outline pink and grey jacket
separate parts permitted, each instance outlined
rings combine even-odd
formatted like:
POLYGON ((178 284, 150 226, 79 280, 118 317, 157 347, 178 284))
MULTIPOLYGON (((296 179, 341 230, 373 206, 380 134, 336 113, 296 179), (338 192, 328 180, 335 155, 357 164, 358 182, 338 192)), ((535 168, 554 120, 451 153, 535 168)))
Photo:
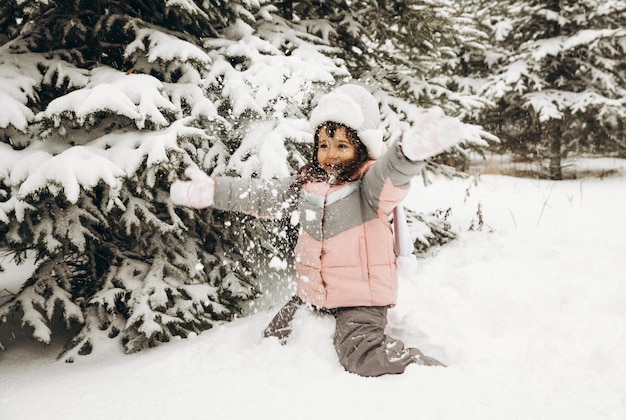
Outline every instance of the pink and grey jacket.
POLYGON ((395 306, 397 295, 396 255, 394 249, 394 241, 389 216, 393 210, 407 195, 411 178, 421 171, 423 163, 409 161, 402 153, 397 143, 376 161, 369 161, 363 166, 361 178, 353 182, 333 185, 323 182, 308 183, 299 188, 293 188, 293 178, 267 181, 225 177, 216 177, 215 200, 214 208, 251 214, 261 217, 295 217, 299 224, 299 235, 295 250, 298 295, 305 301, 322 308, 365 306, 395 306))

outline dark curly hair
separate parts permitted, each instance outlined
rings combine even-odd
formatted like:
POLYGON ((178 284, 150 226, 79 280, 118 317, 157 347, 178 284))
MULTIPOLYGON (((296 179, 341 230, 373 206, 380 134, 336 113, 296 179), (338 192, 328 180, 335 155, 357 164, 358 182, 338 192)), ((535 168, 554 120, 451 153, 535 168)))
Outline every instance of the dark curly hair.
POLYGON ((296 184, 299 186, 309 182, 324 182, 329 181, 329 175, 320 165, 318 161, 317 154, 319 143, 319 134, 323 128, 332 139, 335 135, 338 128, 345 128, 348 140, 357 148, 355 159, 342 167, 334 183, 348 182, 352 181, 364 162, 368 160, 368 153, 366 147, 360 140, 356 131, 349 127, 343 124, 331 121, 328 121, 317 127, 314 137, 314 145, 312 159, 299 170, 296 179, 296 184))

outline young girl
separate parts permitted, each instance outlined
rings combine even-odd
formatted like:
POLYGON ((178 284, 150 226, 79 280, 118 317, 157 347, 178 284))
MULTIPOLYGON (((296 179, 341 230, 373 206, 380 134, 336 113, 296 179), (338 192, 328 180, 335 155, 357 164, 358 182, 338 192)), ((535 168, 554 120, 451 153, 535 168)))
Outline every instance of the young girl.
POLYGON ((314 133, 314 153, 311 160, 293 178, 267 181, 225 177, 209 177, 197 169, 188 168, 186 174, 192 181, 176 181, 171 188, 171 199, 176 204, 199 208, 213 207, 222 210, 244 212, 262 217, 299 217, 299 235, 295 250, 297 293, 277 314, 264 332, 265 337, 277 337, 283 343, 291 332, 290 324, 297 309, 304 305, 334 316, 336 323, 334 343, 340 361, 346 370, 364 376, 402 373, 408 364, 441 365, 437 360, 426 356, 417 348, 406 348, 402 342, 385 334, 387 309, 397 304, 397 269, 393 235, 389 220, 390 214, 407 194, 411 179, 422 169, 424 159, 436 155, 459 140, 435 137, 429 129, 439 117, 431 112, 422 120, 423 136, 413 131, 385 152, 377 101, 367 90, 357 85, 344 85, 324 96, 310 115, 310 123, 314 133))

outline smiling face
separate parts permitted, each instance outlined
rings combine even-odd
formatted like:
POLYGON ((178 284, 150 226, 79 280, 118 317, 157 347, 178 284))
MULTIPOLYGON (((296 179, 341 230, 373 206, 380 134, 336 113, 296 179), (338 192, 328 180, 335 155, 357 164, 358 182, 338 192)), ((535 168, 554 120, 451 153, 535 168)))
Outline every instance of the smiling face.
POLYGON ((325 125, 320 130, 318 136, 317 160, 321 168, 325 170, 330 175, 337 175, 342 172, 346 168, 351 166, 356 160, 358 153, 358 149, 347 128, 342 126, 337 127, 334 132, 330 132, 325 125))

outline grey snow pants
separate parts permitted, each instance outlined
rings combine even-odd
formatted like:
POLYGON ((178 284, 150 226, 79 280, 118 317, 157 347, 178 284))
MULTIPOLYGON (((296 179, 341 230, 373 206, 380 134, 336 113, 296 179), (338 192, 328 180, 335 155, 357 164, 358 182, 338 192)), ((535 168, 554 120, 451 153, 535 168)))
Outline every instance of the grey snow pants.
MULTIPOLYGON (((423 355, 420 350, 413 348, 405 348, 403 342, 385 335, 384 331, 387 323, 387 307, 372 306, 374 307, 351 307, 331 309, 332 310, 313 308, 322 313, 333 315, 336 321, 336 328, 334 336, 334 345, 341 364, 347 371, 363 376, 378 376, 386 374, 398 374, 404 372, 406 366, 412 363, 435 365, 440 363, 423 355)), ((276 337, 284 344, 291 331, 291 322, 297 310, 305 304, 299 297, 295 296, 284 305, 272 320, 264 332, 264 337, 276 337)))

